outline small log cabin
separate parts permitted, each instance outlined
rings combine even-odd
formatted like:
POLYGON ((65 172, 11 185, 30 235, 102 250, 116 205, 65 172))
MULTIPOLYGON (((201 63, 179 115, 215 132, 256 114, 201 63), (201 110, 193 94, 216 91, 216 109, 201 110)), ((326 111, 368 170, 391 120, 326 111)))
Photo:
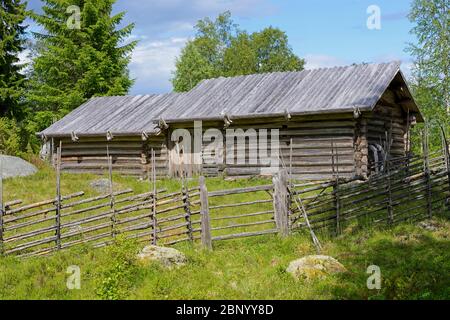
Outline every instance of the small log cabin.
MULTIPOLYGON (((53 160, 57 145, 62 145, 62 170, 67 172, 103 174, 107 169, 107 153, 113 157, 113 169, 126 175, 145 177, 150 172, 152 149, 155 153, 156 172, 158 177, 177 177, 183 173, 190 177, 199 174, 211 176, 251 176, 267 174, 266 167, 273 165, 261 157, 254 161, 250 161, 250 151, 260 148, 260 141, 246 139, 248 129, 267 133, 268 150, 259 150, 259 154, 270 155, 276 138, 277 157, 281 160, 277 167, 287 166, 296 178, 307 180, 328 180, 338 171, 340 177, 366 179, 384 157, 402 157, 410 150, 409 131, 412 126, 423 119, 401 71, 399 62, 378 64, 367 64, 293 72, 273 73, 204 80, 189 92, 154 95, 93 98, 56 123, 38 134, 47 147, 49 158, 53 160), (201 120, 203 135, 212 129, 226 136, 227 130, 236 130, 236 141, 222 141, 222 147, 214 147, 213 152, 206 152, 214 139, 201 139, 201 152, 184 152, 181 146, 187 142, 173 135, 179 128, 194 133, 194 123, 201 120), (239 149, 244 149, 245 161, 237 161, 239 149), (212 156, 216 161, 207 158, 212 156)), ((195 140, 188 145, 196 145, 195 140)))

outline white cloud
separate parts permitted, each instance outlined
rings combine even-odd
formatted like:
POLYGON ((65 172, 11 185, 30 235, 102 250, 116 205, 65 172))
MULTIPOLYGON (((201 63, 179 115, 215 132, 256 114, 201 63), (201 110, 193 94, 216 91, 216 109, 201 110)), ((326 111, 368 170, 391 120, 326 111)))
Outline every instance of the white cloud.
POLYGON ((114 10, 118 12, 123 11, 127 12, 124 23, 136 22, 136 32, 140 34, 145 34, 150 37, 155 38, 161 37, 161 35, 171 35, 177 32, 191 32, 197 21, 206 17, 214 17, 227 10, 231 11, 233 15, 243 18, 260 15, 273 13, 275 9, 273 5, 267 0, 162 0, 129 0, 122 2, 117 2, 114 10))
POLYGON ((333 56, 322 54, 308 54, 305 56, 306 64, 306 69, 310 69, 325 68, 339 66, 348 65, 348 62, 345 61, 339 58, 333 56))
POLYGON ((130 71, 131 77, 137 79, 131 93, 136 94, 171 92, 172 88, 170 81, 175 67, 175 60, 188 39, 186 38, 174 38, 163 40, 144 42, 140 43, 133 52, 132 59, 130 66, 130 71))
POLYGON ((175 60, 188 39, 193 36, 194 26, 198 20, 208 17, 213 19, 219 14, 230 9, 234 17, 246 18, 251 16, 266 15, 274 12, 276 8, 267 0, 193 0, 189 1, 183 0, 129 0, 116 2, 115 12, 127 11, 123 24, 134 22, 136 26, 131 39, 140 41, 133 53, 130 68, 130 76, 136 80, 130 94, 159 93, 172 91, 172 86, 170 80, 175 67, 175 60))

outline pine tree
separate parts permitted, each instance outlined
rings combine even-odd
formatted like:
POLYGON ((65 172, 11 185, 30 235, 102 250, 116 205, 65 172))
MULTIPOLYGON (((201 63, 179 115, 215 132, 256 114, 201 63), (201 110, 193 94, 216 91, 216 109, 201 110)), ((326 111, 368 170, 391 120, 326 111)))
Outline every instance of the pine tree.
POLYGON ((53 117, 61 117, 80 105, 88 99, 95 96, 102 96, 125 95, 134 82, 129 76, 128 67, 130 55, 136 44, 136 41, 125 43, 135 25, 130 24, 121 29, 117 29, 124 16, 125 12, 112 16, 112 8, 116 0, 45 0, 42 15, 32 14, 33 19, 45 29, 45 33, 35 35, 37 42, 37 56, 33 61, 28 101, 38 123, 37 128, 47 126, 53 117), (79 29, 76 23, 77 19, 76 11, 79 7, 79 29))
POLYGON ((0 0, 0 93, 0 116, 6 116, 10 118, 23 118, 22 109, 21 105, 25 80, 25 76, 21 72, 23 65, 20 64, 19 55, 24 49, 26 39, 25 38, 26 27, 23 24, 26 17, 26 3, 22 3, 21 0, 0 0))

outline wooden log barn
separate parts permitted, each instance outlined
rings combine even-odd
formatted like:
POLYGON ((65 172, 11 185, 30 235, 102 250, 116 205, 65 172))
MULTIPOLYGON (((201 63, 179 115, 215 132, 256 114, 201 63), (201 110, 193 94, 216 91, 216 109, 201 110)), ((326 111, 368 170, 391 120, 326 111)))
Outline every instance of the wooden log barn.
MULTIPOLYGON (((54 159, 57 146, 62 145, 62 170, 66 172, 103 174, 108 167, 107 154, 113 156, 113 170, 126 175, 145 177, 151 166, 151 154, 154 149, 156 170, 158 178, 179 176, 181 171, 190 177, 195 175, 244 177, 263 174, 266 163, 262 158, 255 161, 216 162, 205 161, 205 154, 201 152, 200 159, 187 166, 188 161, 180 161, 180 157, 199 157, 198 153, 180 154, 179 140, 172 141, 172 134, 177 129, 193 130, 195 121, 202 121, 203 133, 212 128, 224 133, 228 130, 249 129, 269 131, 269 147, 272 129, 278 129, 280 166, 287 165, 295 178, 307 180, 328 180, 338 169, 340 177, 366 179, 385 157, 400 157, 409 152, 410 144, 409 132, 411 127, 423 119, 401 71, 399 62, 367 64, 293 72, 281 72, 204 80, 189 92, 152 95, 93 98, 39 134, 47 148, 49 159, 54 159)), ((232 159, 240 148, 244 148, 247 156, 252 148, 258 148, 258 143, 244 140, 244 145, 240 144, 230 151, 227 147, 215 149, 214 156, 219 159, 232 159)), ((200 145, 203 152, 212 141, 206 138, 200 145)))

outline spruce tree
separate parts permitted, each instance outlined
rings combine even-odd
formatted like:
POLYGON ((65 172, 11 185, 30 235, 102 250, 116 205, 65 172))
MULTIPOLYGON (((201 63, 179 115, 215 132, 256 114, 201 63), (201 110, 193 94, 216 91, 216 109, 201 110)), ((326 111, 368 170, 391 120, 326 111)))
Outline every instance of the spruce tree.
POLYGON ((22 101, 25 77, 21 72, 23 65, 20 64, 19 55, 24 49, 26 39, 25 38, 26 27, 23 24, 26 17, 26 3, 22 3, 21 0, 0 0, 0 93, 0 117, 19 118, 23 117, 21 103, 22 101))
POLYGON ((112 15, 112 8, 116 0, 44 0, 43 15, 32 14, 32 18, 44 29, 44 33, 34 34, 37 41, 37 56, 33 61, 28 102, 37 122, 37 129, 47 126, 52 118, 61 117, 77 107, 88 99, 95 96, 109 96, 126 94, 134 82, 129 76, 128 65, 136 42, 126 42, 135 24, 130 24, 121 29, 118 28, 126 12, 112 15), (79 29, 77 25, 77 8, 79 8, 79 29))

